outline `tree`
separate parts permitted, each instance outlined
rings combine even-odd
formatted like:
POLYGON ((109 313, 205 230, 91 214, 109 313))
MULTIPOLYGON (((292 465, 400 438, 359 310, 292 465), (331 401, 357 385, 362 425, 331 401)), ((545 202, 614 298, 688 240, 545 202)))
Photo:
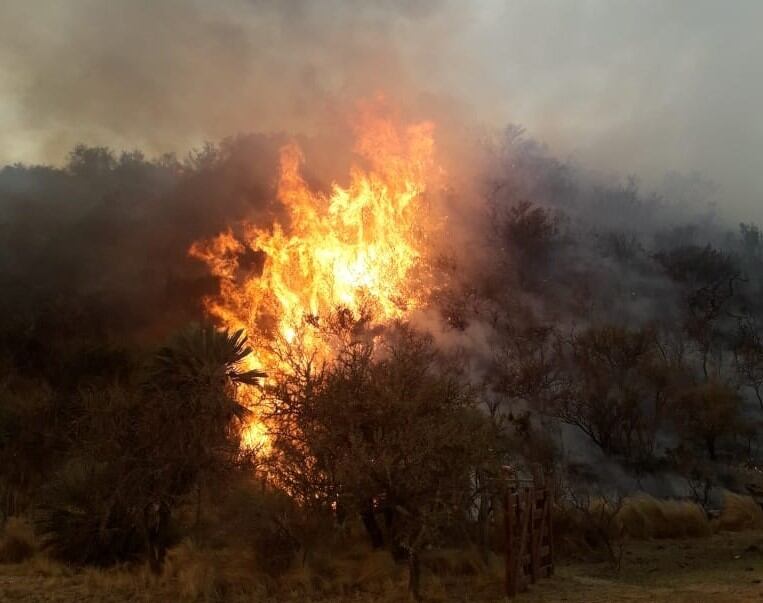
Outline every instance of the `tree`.
POLYGON ((271 415, 280 427, 274 432, 272 445, 276 456, 275 479, 307 503, 335 506, 340 514, 360 514, 373 546, 387 546, 394 552, 405 552, 410 563, 411 591, 418 592, 418 555, 424 544, 436 541, 443 526, 464 520, 472 489, 471 475, 487 453, 484 417, 477 411, 475 398, 458 371, 436 352, 431 339, 400 323, 377 338, 359 332, 341 348, 335 361, 316 372, 300 371, 300 375, 269 388, 271 415), (384 530, 377 518, 384 517, 384 530))
POLYGON ((704 448, 710 460, 717 460, 719 440, 724 436, 733 435, 738 429, 740 399, 738 394, 733 388, 719 381, 713 380, 689 387, 676 396, 673 411, 673 418, 678 430, 688 442, 700 445, 704 448))
POLYGON ((738 336, 734 348, 734 356, 737 373, 741 378, 741 383, 753 390, 761 408, 763 411, 763 343, 760 330, 752 319, 739 319, 738 336))
POLYGON ((710 361, 713 354, 718 357, 715 363, 716 375, 721 369, 722 363, 720 357, 723 351, 724 321, 729 317, 730 304, 736 293, 736 286, 743 278, 736 258, 730 254, 707 245, 703 247, 687 245, 656 254, 655 258, 671 278, 680 285, 686 300, 686 312, 685 329, 689 337, 696 342, 700 356, 703 375, 706 380, 710 380, 710 361))
POLYGON ((498 230, 498 241, 512 266, 516 269, 520 284, 529 288, 537 287, 539 277, 545 274, 548 269, 549 260, 558 236, 559 225, 551 212, 528 201, 522 200, 507 209, 501 209, 495 219, 495 225, 498 230))
POLYGON ((654 333, 650 328, 632 331, 618 326, 591 327, 569 340, 569 352, 566 360, 570 385, 550 412, 566 423, 576 426, 607 454, 621 455, 632 461, 643 462, 651 458, 662 411, 666 385, 655 370, 657 360, 654 333))
POLYGON ((170 512, 204 481, 224 479, 240 464, 239 433, 247 412, 236 400, 236 387, 240 384, 254 385, 263 374, 242 368, 242 362, 250 352, 242 332, 229 333, 207 326, 192 328, 176 337, 156 354, 145 377, 134 383, 84 389, 80 395, 81 413, 72 428, 73 449, 69 462, 52 481, 43 509, 41 527, 54 554, 71 562, 107 564, 140 555, 140 542, 147 542, 151 569, 160 572, 168 544, 170 512))
POLYGON ((101 178, 116 167, 117 163, 113 151, 106 147, 89 147, 83 144, 79 144, 69 153, 67 169, 73 174, 84 178, 93 179, 101 178))
POLYGON ((46 476, 53 454, 52 437, 48 431, 52 426, 52 393, 48 387, 20 379, 9 372, 8 376, 0 381, 0 525, 9 517, 24 512, 29 505, 30 497, 46 476))
POLYGON ((561 361, 560 339, 554 327, 538 323, 532 319, 523 316, 522 325, 502 324, 497 327, 498 333, 494 345, 495 351, 485 379, 485 384, 491 394, 487 399, 488 415, 494 433, 490 440, 496 448, 492 457, 495 465, 491 470, 493 480, 501 475, 500 466, 522 463, 528 466, 539 464, 548 474, 552 473, 556 452, 549 423, 550 410, 555 407, 568 390, 569 378, 561 361))

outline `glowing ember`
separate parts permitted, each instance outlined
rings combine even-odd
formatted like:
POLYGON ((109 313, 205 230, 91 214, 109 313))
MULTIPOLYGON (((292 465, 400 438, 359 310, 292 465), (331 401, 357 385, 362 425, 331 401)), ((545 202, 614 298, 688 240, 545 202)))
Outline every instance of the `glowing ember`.
MULTIPOLYGON (((368 170, 353 166, 347 188, 334 184, 329 196, 310 190, 299 172, 304 156, 294 143, 281 149, 278 199, 285 207, 290 219, 287 227, 277 223, 267 230, 245 223, 237 236, 230 230, 211 240, 194 244, 189 253, 206 262, 212 273, 220 279, 220 294, 205 301, 208 312, 230 328, 245 328, 256 348, 251 365, 272 372, 286 369, 275 354, 257 343, 261 338, 278 339, 290 344, 296 340, 322 360, 331 357, 331 349, 312 326, 341 307, 356 316, 364 309, 370 309, 376 322, 384 322, 403 317, 421 304, 427 294, 424 260, 427 236, 438 221, 424 215, 423 193, 433 159, 433 127, 429 122, 398 129, 392 121, 367 114, 358 123, 356 153, 365 160, 368 170), (263 271, 242 276, 239 261, 244 253, 264 252, 263 271)), ((266 427, 255 421, 243 436, 244 444, 262 443, 266 437, 266 427)))

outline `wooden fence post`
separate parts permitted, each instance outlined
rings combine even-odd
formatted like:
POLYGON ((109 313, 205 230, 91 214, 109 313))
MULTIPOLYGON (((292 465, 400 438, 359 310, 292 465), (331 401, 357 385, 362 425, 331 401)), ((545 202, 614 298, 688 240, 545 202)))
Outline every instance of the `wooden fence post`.
POLYGON ((550 487, 524 486, 518 484, 513 488, 508 488, 504 500, 504 510, 506 545, 506 595, 510 598, 527 589, 528 585, 553 574, 553 548, 552 497, 550 487))
POLYGON ((552 511, 553 499, 553 491, 551 486, 546 491, 546 513, 545 513, 547 528, 548 552, 548 563, 549 565, 548 576, 552 576, 554 572, 554 549, 553 526, 553 515, 552 511))
POLYGON ((515 564, 515 537, 514 533, 515 515, 516 511, 515 504, 518 495, 508 490, 505 499, 505 511, 504 515, 505 519, 506 555, 506 593, 508 597, 515 597, 518 591, 517 576, 515 564))

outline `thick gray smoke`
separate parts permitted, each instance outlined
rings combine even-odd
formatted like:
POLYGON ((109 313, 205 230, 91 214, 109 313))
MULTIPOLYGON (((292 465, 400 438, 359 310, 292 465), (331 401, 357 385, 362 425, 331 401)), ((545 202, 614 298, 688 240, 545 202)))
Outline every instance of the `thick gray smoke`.
POLYGON ((761 179, 758 158, 763 150, 763 123, 758 109, 763 102, 759 57, 763 55, 763 40, 756 29, 763 18, 763 4, 754 0, 739 0, 730 5, 711 1, 564 2, 423 0, 411 2, 357 2, 289 0, 158 1, 102 2, 95 0, 6 0, 0 10, 0 162, 62 162, 75 142, 159 151, 178 150, 239 132, 262 131, 315 132, 341 129, 355 98, 383 92, 411 113, 451 124, 454 116, 476 128, 522 123, 532 137, 546 142, 560 155, 599 171, 638 175, 648 187, 673 192, 676 176, 664 181, 665 173, 696 174, 718 186, 713 198, 733 217, 761 219, 761 179))

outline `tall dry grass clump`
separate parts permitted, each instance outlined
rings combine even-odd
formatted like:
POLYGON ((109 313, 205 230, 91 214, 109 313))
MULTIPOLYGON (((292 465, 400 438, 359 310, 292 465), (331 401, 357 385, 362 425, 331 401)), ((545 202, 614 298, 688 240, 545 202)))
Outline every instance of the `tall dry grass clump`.
POLYGON ((637 495, 616 501, 593 497, 557 507, 554 514, 554 526, 557 552, 563 557, 587 559, 600 557, 602 551, 608 551, 608 557, 615 565, 628 540, 669 539, 691 538, 711 536, 713 528, 704 510, 697 504, 687 501, 657 499, 647 495, 637 495))
POLYGON ((0 563, 21 563, 34 556, 38 549, 38 543, 32 525, 27 521, 21 518, 16 517, 12 517, 6 523, 0 535, 0 563))
POLYGON ((616 519, 619 528, 624 536, 633 539, 651 539, 688 538, 708 536, 712 533, 712 528, 704 510, 697 504, 689 501, 671 500, 662 500, 646 495, 640 495, 627 499, 616 519))
POLYGON ((729 531, 741 531, 751 529, 763 529, 763 509, 755 500, 748 496, 744 496, 728 492, 724 492, 723 507, 720 515, 718 519, 718 529, 729 531))
POLYGON ((210 603, 222 601, 255 601, 264 600, 273 586, 266 576, 259 571, 249 551, 236 549, 212 549, 199 547, 187 539, 170 551, 165 572, 161 579, 172 591, 177 600, 210 603))

